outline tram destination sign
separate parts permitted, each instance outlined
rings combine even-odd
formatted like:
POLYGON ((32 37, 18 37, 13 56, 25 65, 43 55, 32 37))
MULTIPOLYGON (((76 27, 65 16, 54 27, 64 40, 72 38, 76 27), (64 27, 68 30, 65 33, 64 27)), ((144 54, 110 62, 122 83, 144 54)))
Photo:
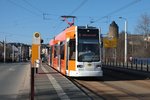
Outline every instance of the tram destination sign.
POLYGON ((81 39, 90 39, 88 38, 93 39, 98 39, 99 37, 99 30, 97 29, 79 29, 78 32, 78 37, 81 39))

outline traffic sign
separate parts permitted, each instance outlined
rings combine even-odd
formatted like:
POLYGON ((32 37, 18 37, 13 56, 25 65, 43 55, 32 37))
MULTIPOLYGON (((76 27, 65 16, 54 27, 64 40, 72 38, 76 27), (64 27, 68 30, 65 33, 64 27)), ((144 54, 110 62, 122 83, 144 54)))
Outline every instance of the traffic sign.
POLYGON ((105 48, 116 48, 117 46, 117 38, 109 38, 105 37, 107 38, 103 38, 103 43, 105 48))
POLYGON ((35 32, 33 35, 32 42, 32 44, 39 44, 40 46, 41 42, 41 36, 39 32, 35 32))

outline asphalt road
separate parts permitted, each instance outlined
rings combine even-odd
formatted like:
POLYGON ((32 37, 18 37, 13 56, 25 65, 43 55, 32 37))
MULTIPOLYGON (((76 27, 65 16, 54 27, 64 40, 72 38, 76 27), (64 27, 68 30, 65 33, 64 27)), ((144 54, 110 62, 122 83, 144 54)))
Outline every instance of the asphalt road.
POLYGON ((29 86, 29 80, 30 64, 28 63, 4 63, 6 64, 0 63, 0 100, 15 100, 25 91, 23 90, 28 90, 29 86))

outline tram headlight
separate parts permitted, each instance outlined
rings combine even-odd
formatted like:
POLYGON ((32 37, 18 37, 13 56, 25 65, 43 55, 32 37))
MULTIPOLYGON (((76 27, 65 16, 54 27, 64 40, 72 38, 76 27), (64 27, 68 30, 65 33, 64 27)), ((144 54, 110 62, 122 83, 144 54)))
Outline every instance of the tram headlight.
POLYGON ((100 68, 102 66, 100 65, 96 65, 96 68, 100 68))
POLYGON ((83 68, 83 65, 77 65, 77 68, 83 68))
POLYGON ((101 70, 101 68, 102 70, 101 65, 96 65, 96 70, 101 70))

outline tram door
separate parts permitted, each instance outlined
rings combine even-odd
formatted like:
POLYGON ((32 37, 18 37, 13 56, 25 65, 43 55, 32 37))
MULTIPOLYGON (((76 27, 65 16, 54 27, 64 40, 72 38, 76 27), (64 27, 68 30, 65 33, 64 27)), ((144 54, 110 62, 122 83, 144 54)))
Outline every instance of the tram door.
POLYGON ((69 45, 69 41, 71 40, 68 40, 66 44, 66 70, 68 71, 69 59, 69 52, 70 50, 69 45))
POLYGON ((75 52, 76 54, 75 49, 75 39, 69 39, 71 40, 67 41, 67 45, 66 56, 66 68, 67 72, 69 70, 75 70, 75 52))
POLYGON ((49 65, 53 66, 52 65, 52 53, 53 47, 50 47, 50 51, 49 60, 49 65))
POLYGON ((64 63, 65 55, 64 56, 65 52, 65 42, 60 42, 60 57, 58 58, 60 58, 59 62, 60 68, 60 73, 61 71, 64 67, 64 63))
POLYGON ((58 43, 58 48, 57 46, 58 52, 58 60, 57 64, 58 66, 58 70, 61 71, 61 61, 60 48, 60 43, 58 43))

